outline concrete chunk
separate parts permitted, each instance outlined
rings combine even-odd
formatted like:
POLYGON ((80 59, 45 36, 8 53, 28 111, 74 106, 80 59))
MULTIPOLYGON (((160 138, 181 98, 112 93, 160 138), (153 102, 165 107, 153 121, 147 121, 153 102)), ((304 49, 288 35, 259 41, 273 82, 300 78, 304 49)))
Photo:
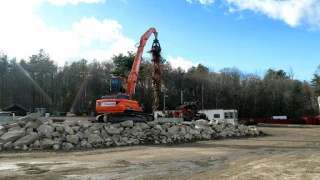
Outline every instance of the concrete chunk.
POLYGON ((90 134, 88 138, 88 142, 91 144, 99 144, 103 142, 102 138, 98 135, 96 134, 90 134))
POLYGON ((133 127, 133 121, 131 120, 127 120, 129 121, 124 121, 119 124, 123 127, 133 127))
POLYGON ((45 136, 47 133, 51 133, 54 132, 54 128, 52 126, 45 124, 42 125, 37 128, 37 131, 40 136, 41 135, 45 136))
POLYGON ((12 130, 14 131, 10 131, 2 135, 0 139, 1 139, 8 142, 11 141, 9 142, 13 142, 18 139, 24 136, 25 136, 26 132, 22 130, 12 130))
POLYGON ((14 142, 13 145, 16 146, 20 146, 20 147, 24 145, 28 145, 35 142, 35 141, 39 139, 39 137, 37 133, 30 133, 14 142))
POLYGON ((67 142, 74 144, 77 144, 79 140, 79 136, 75 135, 67 135, 66 138, 67 142))

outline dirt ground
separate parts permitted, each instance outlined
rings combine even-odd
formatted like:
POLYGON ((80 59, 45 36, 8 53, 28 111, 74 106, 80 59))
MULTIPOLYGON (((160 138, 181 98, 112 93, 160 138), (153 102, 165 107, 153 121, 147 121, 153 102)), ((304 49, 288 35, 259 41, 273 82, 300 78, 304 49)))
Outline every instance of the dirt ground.
POLYGON ((85 151, 61 152, 50 151, 46 152, 35 151, 6 153, 0 152, 0 179, 22 179, 26 180, 40 179, 44 179, 48 180, 53 179, 127 179, 151 179, 155 180, 160 179, 215 179, 244 180, 252 179, 257 180, 284 179, 320 179, 320 128, 288 128, 262 127, 259 129, 270 135, 261 137, 204 141, 174 145, 141 146, 101 149, 85 151))

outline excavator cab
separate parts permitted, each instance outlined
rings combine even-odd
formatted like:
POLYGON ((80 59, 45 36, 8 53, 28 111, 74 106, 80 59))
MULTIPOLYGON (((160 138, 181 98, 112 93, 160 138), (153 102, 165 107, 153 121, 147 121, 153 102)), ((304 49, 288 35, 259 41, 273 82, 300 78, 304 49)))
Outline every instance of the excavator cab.
POLYGON ((126 88, 126 84, 123 79, 125 78, 119 77, 112 77, 110 81, 110 91, 112 94, 125 93, 126 88))
POLYGON ((105 95, 100 98, 105 99, 130 99, 130 96, 127 94, 125 92, 127 84, 126 82, 126 78, 124 78, 120 76, 115 76, 110 79, 110 85, 109 83, 111 95, 105 95))

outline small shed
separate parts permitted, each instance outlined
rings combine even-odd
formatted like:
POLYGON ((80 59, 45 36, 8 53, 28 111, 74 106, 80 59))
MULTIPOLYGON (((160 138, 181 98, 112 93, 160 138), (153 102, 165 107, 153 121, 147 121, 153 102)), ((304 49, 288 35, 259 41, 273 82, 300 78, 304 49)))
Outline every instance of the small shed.
POLYGON ((28 111, 28 110, 20 105, 16 104, 13 104, 9 106, 2 109, 4 111, 9 111, 16 114, 14 115, 16 116, 26 116, 28 111))

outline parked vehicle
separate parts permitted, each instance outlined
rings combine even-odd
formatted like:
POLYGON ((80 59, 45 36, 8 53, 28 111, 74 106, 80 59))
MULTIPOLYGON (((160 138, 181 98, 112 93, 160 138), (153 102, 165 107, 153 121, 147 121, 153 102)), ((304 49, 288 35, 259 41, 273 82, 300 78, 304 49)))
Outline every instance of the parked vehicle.
POLYGON ((199 113, 202 113, 206 115, 209 120, 224 120, 228 122, 229 123, 234 124, 238 124, 238 111, 234 109, 224 110, 226 109, 209 109, 207 110, 199 110, 199 113))
POLYGON ((1 111, 0 114, 0 116, 15 116, 15 114, 9 111, 1 111))

